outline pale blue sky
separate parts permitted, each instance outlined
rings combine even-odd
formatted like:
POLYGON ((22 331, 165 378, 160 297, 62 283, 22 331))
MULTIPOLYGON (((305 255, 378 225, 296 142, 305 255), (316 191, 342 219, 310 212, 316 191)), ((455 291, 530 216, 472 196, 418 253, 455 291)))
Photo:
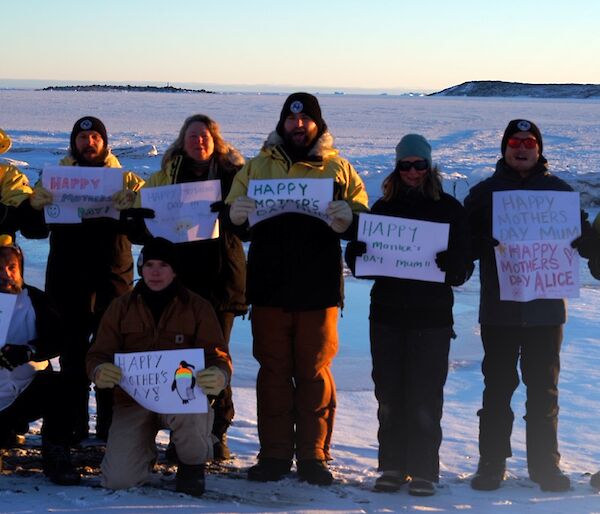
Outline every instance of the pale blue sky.
POLYGON ((2 15, 2 51, 0 79, 39 79, 56 81, 155 82, 246 85, 263 84, 326 88, 367 88, 385 90, 437 90, 469 80, 600 83, 600 2, 593 0, 547 1, 505 0, 496 3, 482 0, 364 0, 306 0, 298 3, 281 0, 88 0, 4 0, 0 7, 2 15))

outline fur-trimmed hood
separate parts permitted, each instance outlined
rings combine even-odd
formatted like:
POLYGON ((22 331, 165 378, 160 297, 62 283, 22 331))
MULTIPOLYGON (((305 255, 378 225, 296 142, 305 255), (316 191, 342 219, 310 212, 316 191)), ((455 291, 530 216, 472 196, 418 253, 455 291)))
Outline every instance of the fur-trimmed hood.
POLYGON ((233 146, 228 146, 227 153, 222 156, 222 162, 230 164, 232 168, 239 168, 244 165, 245 159, 241 153, 233 146))
MULTIPOLYGON (((333 147, 334 139, 330 132, 326 131, 320 136, 311 149, 308 154, 308 156, 324 159, 332 157, 338 154, 338 150, 333 147)), ((262 147, 263 150, 268 150, 284 143, 283 139, 276 131, 272 131, 269 135, 262 147)))

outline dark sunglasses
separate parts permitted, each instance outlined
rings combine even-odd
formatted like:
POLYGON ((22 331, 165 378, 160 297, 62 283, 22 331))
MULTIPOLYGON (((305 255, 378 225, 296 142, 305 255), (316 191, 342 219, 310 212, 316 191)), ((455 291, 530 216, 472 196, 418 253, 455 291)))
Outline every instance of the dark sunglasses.
POLYGON ((526 149, 535 149, 538 143, 534 137, 520 138, 514 137, 510 137, 507 142, 508 146, 515 149, 520 147, 521 143, 526 149))
POLYGON ((398 161, 396 166, 398 171, 403 172, 408 172, 413 168, 417 171, 423 171, 428 169, 430 164, 425 160, 421 160, 412 162, 406 161, 398 161))

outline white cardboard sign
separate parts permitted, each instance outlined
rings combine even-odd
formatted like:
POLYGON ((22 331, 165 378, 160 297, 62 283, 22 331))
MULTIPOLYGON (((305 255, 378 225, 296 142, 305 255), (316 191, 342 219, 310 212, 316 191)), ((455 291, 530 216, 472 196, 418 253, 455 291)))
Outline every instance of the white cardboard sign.
POLYGON ((7 343, 6 338, 16 303, 17 298, 17 294, 0 293, 0 347, 4 346, 7 343))
POLYGON ((43 168, 42 179, 42 185, 53 194, 53 203, 45 207, 45 219, 47 223, 80 223, 85 218, 100 218, 105 217, 119 219, 119 213, 113 206, 112 195, 123 189, 123 175, 121 169, 69 166, 51 166, 43 168))
POLYGON ((360 213, 357 240, 367 243, 367 252, 356 259, 356 276, 384 276, 436 282, 445 282, 445 273, 441 271, 435 262, 436 254, 448 248, 449 224, 387 216, 360 213))
POLYGON ((319 218, 330 224, 331 220, 326 214, 326 210, 333 197, 333 179, 328 178, 318 179, 287 179, 249 180, 248 196, 256 201, 256 211, 249 215, 249 222, 251 226, 266 219, 285 213, 299 213, 319 218))
POLYGON ((493 193, 493 219, 492 234, 500 243, 495 249, 501 300, 525 302, 537 299, 556 299, 579 296, 579 256, 577 251, 570 246, 571 241, 581 234, 581 223, 579 194, 575 192, 514 190, 493 193))
POLYGON ((179 414, 204 413, 208 412, 208 403, 207 398, 196 384, 195 374, 204 368, 204 349, 183 349, 181 350, 172 350, 124 353, 115 353, 114 362, 122 371, 123 375, 119 386, 124 390, 141 406, 151 411, 163 414, 179 414))
POLYGON ((143 207, 155 210, 155 219, 146 219, 146 226, 154 237, 163 237, 175 243, 218 238, 219 232, 218 213, 211 212, 210 205, 214 202, 221 200, 221 185, 219 180, 201 181, 141 189, 141 203, 143 207))

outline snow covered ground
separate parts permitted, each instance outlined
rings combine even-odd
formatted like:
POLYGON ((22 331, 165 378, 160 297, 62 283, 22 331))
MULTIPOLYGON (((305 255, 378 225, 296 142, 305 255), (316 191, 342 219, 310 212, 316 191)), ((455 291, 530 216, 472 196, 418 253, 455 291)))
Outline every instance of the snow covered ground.
MULTIPOLYGON (((470 490, 469 478, 478 464, 476 412, 481 402, 480 346, 477 320, 478 276, 456 291, 455 327, 458 337, 452 344, 451 369, 446 387, 440 485, 437 496, 421 499, 408 496, 405 490, 395 495, 370 491, 377 473, 376 406, 371 384, 367 318, 370 282, 347 278, 346 305, 340 323, 340 351, 334 365, 339 400, 333 443, 335 485, 326 489, 299 483, 294 476, 275 484, 258 484, 212 474, 207 480, 207 494, 200 500, 152 487, 115 492, 87 486, 64 488, 52 485, 41 476, 23 477, 0 474, 0 513, 58 512, 83 513, 110 512, 378 512, 567 513, 600 513, 600 496, 589 487, 589 474, 600 469, 600 343, 596 333, 600 314, 600 286, 583 267, 581 297, 571 301, 562 357, 559 435, 564 468, 574 484, 569 493, 543 493, 526 476, 523 416, 524 392, 520 387, 513 401, 516 417, 513 444, 514 457, 509 461, 510 477, 498 491, 486 493, 470 490)), ((372 202, 377 198, 381 181, 391 169, 395 144, 407 132, 421 132, 433 143, 434 157, 451 178, 445 187, 461 199, 472 185, 493 171, 504 127, 511 118, 526 117, 538 122, 544 136, 545 154, 554 170, 584 193, 584 201, 594 215, 598 209, 593 201, 600 176, 600 102, 572 100, 472 99, 332 95, 320 97, 324 116, 343 155, 350 159, 364 178, 372 202)), ((112 147, 125 167, 143 175, 159 169, 161 154, 173 140, 185 116, 202 111, 220 122, 224 135, 249 158, 257 152, 267 133, 274 128, 285 95, 171 95, 148 93, 79 93, 0 90, 0 126, 12 136, 15 145, 4 158, 20 166, 34 181, 44 165, 56 163, 65 151, 73 122, 82 115, 94 114, 106 122, 112 147)), ((239 468, 254 464, 257 448, 254 387, 256 364, 252 358, 249 321, 237 319, 230 344, 236 372, 233 383, 237 415, 228 437, 239 468)), ((26 280, 43 288, 47 241, 20 240, 26 254, 26 280)))

